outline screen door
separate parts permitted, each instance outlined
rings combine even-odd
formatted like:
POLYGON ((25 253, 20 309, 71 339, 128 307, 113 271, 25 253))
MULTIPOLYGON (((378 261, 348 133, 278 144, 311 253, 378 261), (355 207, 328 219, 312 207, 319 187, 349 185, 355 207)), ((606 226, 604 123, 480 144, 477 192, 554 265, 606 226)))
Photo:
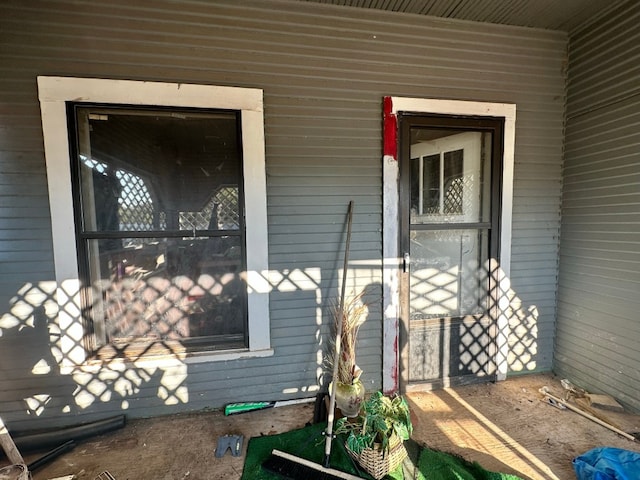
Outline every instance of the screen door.
POLYGON ((496 119, 456 118, 424 116, 401 116, 401 158, 400 173, 401 251, 403 255, 401 290, 401 379, 404 390, 428 389, 451 385, 490 380, 495 377, 496 331, 493 296, 494 282, 490 266, 498 256, 499 215, 500 195, 501 122, 496 119))

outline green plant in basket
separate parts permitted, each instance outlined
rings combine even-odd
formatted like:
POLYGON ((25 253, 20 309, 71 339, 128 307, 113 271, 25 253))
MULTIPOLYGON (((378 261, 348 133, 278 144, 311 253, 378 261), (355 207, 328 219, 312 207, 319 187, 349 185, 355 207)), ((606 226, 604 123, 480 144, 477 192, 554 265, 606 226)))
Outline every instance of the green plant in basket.
POLYGON ((394 433, 403 441, 409 439, 412 433, 412 426, 408 404, 402 396, 396 395, 390 397, 379 391, 372 394, 370 398, 363 402, 359 415, 354 419, 342 418, 337 421, 335 433, 347 435, 346 444, 349 449, 357 454, 368 448, 373 448, 374 444, 379 443, 383 452, 388 449, 390 439, 394 433))

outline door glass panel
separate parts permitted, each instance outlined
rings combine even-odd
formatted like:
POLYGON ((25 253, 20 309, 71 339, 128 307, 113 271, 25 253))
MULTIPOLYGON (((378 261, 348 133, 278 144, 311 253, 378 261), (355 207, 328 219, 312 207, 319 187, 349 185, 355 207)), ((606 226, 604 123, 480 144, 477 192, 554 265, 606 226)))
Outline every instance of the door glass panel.
POLYGON ((486 300, 488 284, 488 276, 485 266, 488 260, 487 230, 467 229, 460 230, 418 231, 411 231, 411 245, 410 303, 409 310, 411 320, 447 317, 458 317, 481 314, 487 309, 486 300))

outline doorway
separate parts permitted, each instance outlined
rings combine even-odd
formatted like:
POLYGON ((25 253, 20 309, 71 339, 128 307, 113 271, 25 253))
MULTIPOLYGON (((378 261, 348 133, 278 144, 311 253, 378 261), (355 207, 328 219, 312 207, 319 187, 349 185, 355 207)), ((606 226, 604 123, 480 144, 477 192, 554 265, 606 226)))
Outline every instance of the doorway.
POLYGON ((403 391, 427 390, 476 382, 495 380, 498 372, 498 324, 496 260, 500 258, 502 171, 504 119, 496 117, 430 115, 409 113, 398 115, 399 139, 399 234, 402 263, 399 285, 400 297, 400 341, 401 387, 403 391))

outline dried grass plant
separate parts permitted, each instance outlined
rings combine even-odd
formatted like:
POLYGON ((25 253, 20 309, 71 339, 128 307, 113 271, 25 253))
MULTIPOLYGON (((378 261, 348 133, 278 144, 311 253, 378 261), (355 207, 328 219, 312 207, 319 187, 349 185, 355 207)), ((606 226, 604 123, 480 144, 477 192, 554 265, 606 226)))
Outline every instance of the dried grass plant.
MULTIPOLYGON (((332 314, 334 321, 333 327, 334 340, 341 314, 342 316, 342 329, 340 355, 338 363, 338 369, 337 378, 338 382, 349 385, 358 380, 362 372, 356 364, 356 352, 358 331, 365 320, 368 312, 368 306, 362 300, 364 291, 345 300, 343 308, 341 313, 339 305, 333 303, 332 314)), ((335 343, 332 341, 332 354, 329 355, 329 364, 333 365, 335 353, 335 343)))

